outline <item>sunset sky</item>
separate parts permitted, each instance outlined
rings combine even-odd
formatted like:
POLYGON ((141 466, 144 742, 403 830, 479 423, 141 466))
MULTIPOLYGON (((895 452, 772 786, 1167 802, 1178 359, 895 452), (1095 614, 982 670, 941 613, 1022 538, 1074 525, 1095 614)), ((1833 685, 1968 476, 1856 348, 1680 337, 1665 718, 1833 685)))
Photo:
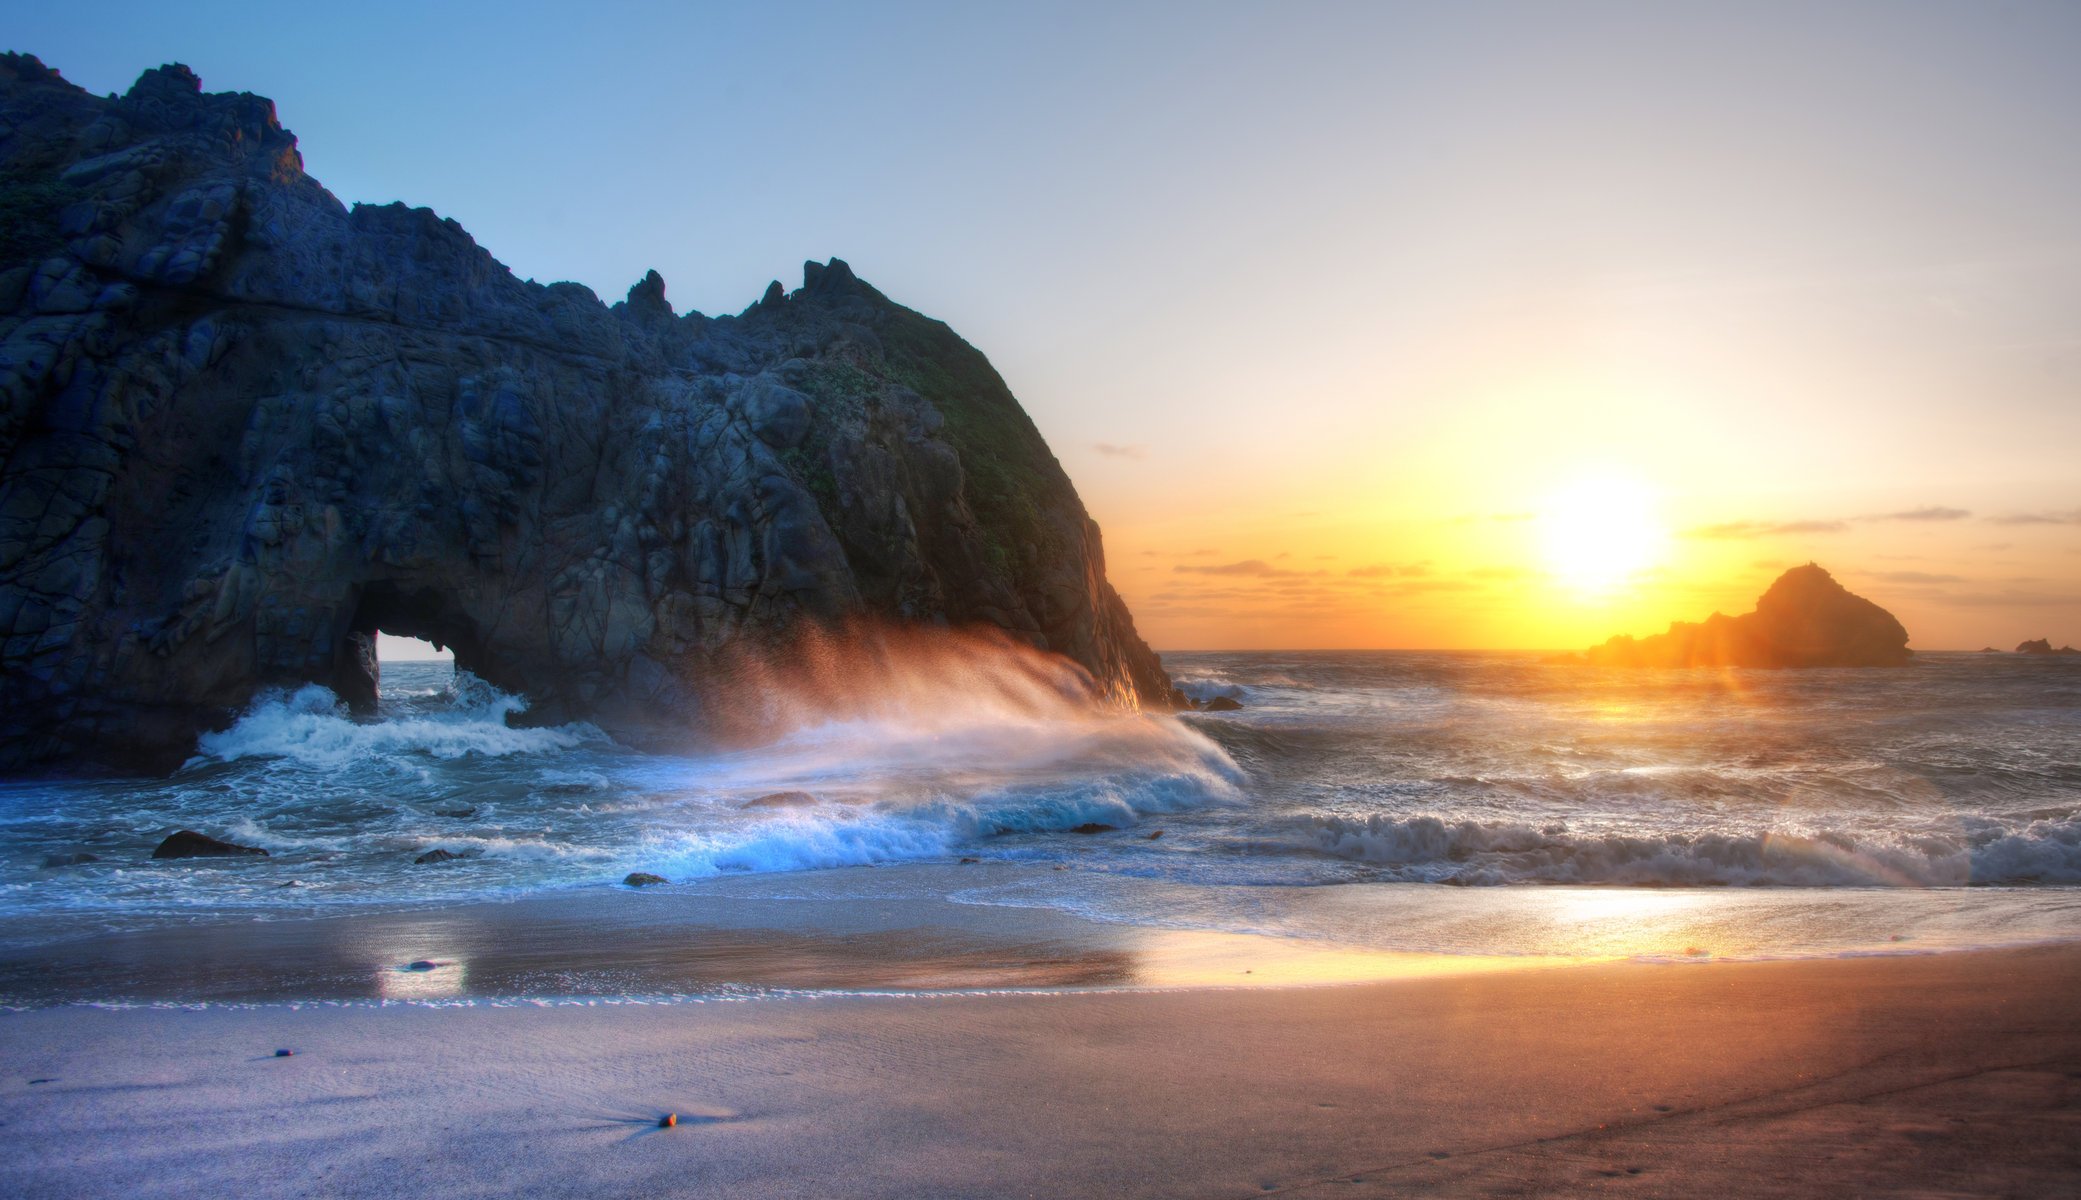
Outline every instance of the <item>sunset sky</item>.
POLYGON ((2081 639, 2081 12, 2074 4, 1309 6, 699 5, 59 5, 7 2, 4 39, 94 91, 123 91, 143 68, 180 59, 214 89, 271 95, 318 178, 347 202, 405 200, 453 217, 522 277, 583 281, 611 301, 654 266, 681 311, 738 312, 775 276, 795 287, 803 259, 839 256, 897 301, 949 321, 1004 372, 1105 530, 1112 576, 1156 647, 1570 647, 1749 605, 1778 570, 1812 558, 1899 615, 1923 650, 2081 639))

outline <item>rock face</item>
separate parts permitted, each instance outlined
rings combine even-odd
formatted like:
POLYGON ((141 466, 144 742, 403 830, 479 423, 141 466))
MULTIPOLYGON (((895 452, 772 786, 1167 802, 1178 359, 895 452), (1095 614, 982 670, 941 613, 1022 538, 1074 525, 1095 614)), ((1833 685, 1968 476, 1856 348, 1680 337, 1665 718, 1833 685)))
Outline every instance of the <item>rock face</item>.
POLYGON ((71 760, 163 769, 265 687, 322 682, 358 708, 375 703, 377 629, 454 648, 459 666, 532 700, 531 720, 589 719, 636 740, 700 728, 703 670, 720 648, 779 637, 808 620, 991 624, 1078 662, 1112 704, 1174 706, 1178 696, 1105 576, 1099 533, 1037 431, 987 360, 944 325, 892 303, 834 258, 733 317, 675 316, 653 272, 610 308, 579 284, 518 281, 451 220, 401 205, 344 207, 312 178, 265 98, 205 93, 186 66, 148 70, 124 97, 92 97, 26 55, 0 55, 0 702, 0 769, 71 760))
POLYGON ((1584 658, 1593 665, 1640 667, 1834 667, 1901 666, 1909 662, 1908 634, 1898 620, 1877 604, 1848 592, 1825 570, 1812 563, 1785 571, 1759 599, 1755 611, 1735 618, 1716 613, 1702 623, 1674 622, 1666 633, 1638 639, 1622 635, 1585 652, 1584 658))

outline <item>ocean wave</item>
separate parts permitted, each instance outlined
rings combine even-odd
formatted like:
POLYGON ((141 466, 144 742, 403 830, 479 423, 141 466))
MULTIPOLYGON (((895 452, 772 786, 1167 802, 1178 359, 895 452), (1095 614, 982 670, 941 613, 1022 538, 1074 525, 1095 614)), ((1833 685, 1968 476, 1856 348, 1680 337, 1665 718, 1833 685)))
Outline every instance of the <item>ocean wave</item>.
POLYGON ((1245 699, 1248 689, 1241 685, 1223 679, 1179 677, 1173 680, 1174 685, 1194 702, 1203 704, 1215 698, 1225 698, 1241 702, 1245 699))
POLYGON ((991 840, 1022 835, 1059 833, 1094 823, 1128 830, 1151 817, 1231 803, 1238 797, 1233 770, 1210 744, 1203 760, 1174 762, 1164 769, 1110 770, 1080 779, 1054 777, 1043 783, 1005 783, 977 788, 965 775, 959 787, 899 788, 878 798, 771 809, 732 809, 726 819, 711 809, 701 821, 655 829, 626 861, 631 869, 652 870, 676 879, 728 873, 804 870, 933 859, 985 848, 991 840))
POLYGON ((289 692, 263 693, 227 730, 203 734, 188 767, 253 758, 278 758, 317 768, 335 768, 386 756, 421 754, 442 759, 537 754, 574 749, 604 736, 589 725, 530 728, 510 728, 507 717, 526 711, 526 698, 500 691, 458 671, 451 704, 372 721, 353 720, 331 691, 314 683, 289 692))
POLYGON ((1545 883, 1686 886, 1713 885, 1820 887, 2081 884, 2081 820, 2041 820, 2018 825, 1974 817, 1944 829, 1849 833, 1837 831, 1771 830, 1681 832, 1579 831, 1560 823, 1460 820, 1428 815, 1354 817, 1320 814, 1299 819, 1293 848, 1381 867, 1397 880, 1470 885, 1545 883))

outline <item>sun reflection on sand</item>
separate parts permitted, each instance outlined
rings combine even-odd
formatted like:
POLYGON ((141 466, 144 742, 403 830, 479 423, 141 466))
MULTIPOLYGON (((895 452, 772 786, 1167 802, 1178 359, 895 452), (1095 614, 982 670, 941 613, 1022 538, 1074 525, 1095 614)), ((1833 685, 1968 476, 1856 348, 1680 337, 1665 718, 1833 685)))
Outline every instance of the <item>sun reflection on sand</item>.
POLYGON ((465 961, 415 957, 378 966, 375 972, 376 991, 383 1000, 422 1001, 459 998, 467 992, 468 965, 465 961))
POLYGON ((1468 955, 1380 951, 1306 939, 1199 931, 1139 930, 1131 946, 1134 985, 1146 987, 1267 986, 1321 985, 1438 977, 1578 964, 1591 959, 1561 956, 1468 955))

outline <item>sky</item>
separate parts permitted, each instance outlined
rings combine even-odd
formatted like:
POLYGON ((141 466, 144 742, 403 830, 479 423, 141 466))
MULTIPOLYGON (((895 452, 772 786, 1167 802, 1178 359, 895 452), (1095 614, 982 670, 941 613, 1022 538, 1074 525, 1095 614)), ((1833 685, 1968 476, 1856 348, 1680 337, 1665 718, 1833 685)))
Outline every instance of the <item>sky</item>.
POLYGON ((314 176, 347 202, 407 200, 453 217, 521 277, 581 281, 611 300, 655 267, 680 311, 739 312, 775 277, 797 286, 803 260, 838 256, 896 301, 950 322, 1004 373, 1104 529, 1111 576, 1157 648, 1570 647, 1749 607, 1777 571, 1811 559, 1898 615, 1922 650, 2081 639, 2081 4, 1281 4, 1277 5, 117 4, 0 1, 0 37, 94 91, 125 90, 143 68, 182 60, 216 89, 271 96, 314 176))

